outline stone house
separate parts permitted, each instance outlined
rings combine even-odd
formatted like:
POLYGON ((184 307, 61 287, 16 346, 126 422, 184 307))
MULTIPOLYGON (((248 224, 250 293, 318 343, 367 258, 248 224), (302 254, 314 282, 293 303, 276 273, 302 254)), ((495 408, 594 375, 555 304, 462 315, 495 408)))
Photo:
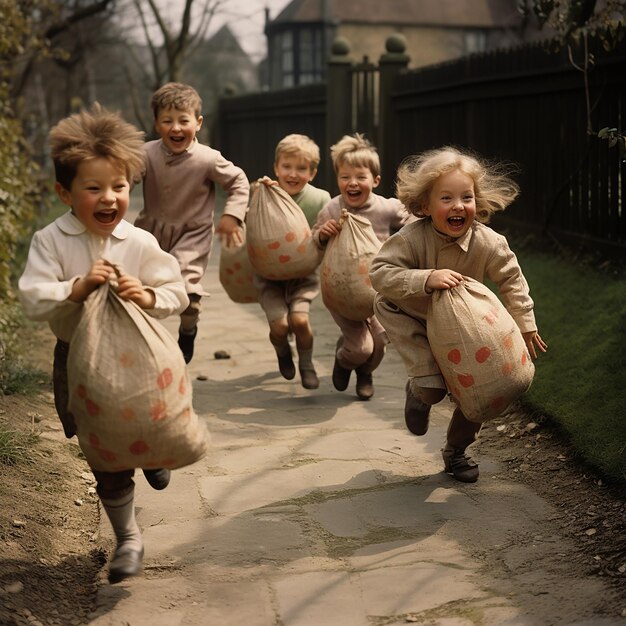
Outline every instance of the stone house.
POLYGON ((339 37, 347 41, 352 59, 359 62, 366 56, 374 63, 385 50, 385 41, 392 33, 401 33, 406 39, 411 68, 443 62, 468 54, 513 46, 540 37, 537 28, 523 19, 517 8, 517 0, 292 0, 273 20, 266 9, 265 33, 267 38, 268 57, 261 78, 269 89, 278 89, 323 81, 332 42, 339 37))

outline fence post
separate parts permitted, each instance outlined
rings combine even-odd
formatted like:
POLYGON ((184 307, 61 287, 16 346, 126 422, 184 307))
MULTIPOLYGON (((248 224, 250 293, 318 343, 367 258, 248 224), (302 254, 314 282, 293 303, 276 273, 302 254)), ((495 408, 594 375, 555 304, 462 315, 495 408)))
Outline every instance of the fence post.
POLYGON ((389 36, 385 43, 386 52, 379 58, 379 124, 377 146, 381 161, 381 184, 379 193, 387 197, 394 195, 395 172, 399 163, 391 162, 391 156, 397 153, 395 144, 397 133, 394 127, 394 118, 391 100, 392 91, 396 76, 403 70, 407 68, 410 58, 406 53, 406 39, 402 34, 396 33, 389 36))
MULTIPOLYGON (((350 44, 345 38, 338 37, 333 42, 328 63, 327 80, 326 127, 326 144, 329 148, 345 134, 349 134, 352 130, 352 85, 350 71, 353 64, 349 56, 350 44)), ((329 152, 322 156, 325 188, 334 196, 337 192, 336 181, 329 152)))

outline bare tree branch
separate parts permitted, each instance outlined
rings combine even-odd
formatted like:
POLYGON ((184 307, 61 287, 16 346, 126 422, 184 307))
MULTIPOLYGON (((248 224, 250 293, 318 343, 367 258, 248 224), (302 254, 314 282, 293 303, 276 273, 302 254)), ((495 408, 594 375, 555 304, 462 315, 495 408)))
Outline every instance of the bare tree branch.
POLYGON ((113 10, 116 0, 100 0, 92 4, 78 8, 66 18, 51 25, 46 30, 44 36, 50 40, 69 29, 74 24, 91 17, 104 11, 110 6, 113 10))

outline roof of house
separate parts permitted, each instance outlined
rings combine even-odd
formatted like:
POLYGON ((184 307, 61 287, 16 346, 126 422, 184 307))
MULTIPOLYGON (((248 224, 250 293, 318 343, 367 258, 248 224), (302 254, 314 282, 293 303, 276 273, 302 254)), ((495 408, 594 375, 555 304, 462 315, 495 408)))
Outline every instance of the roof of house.
POLYGON ((355 23, 457 27, 488 28, 507 27, 519 24, 521 16, 517 10, 517 0, 293 0, 269 23, 273 24, 301 22, 339 21, 341 23, 355 23))

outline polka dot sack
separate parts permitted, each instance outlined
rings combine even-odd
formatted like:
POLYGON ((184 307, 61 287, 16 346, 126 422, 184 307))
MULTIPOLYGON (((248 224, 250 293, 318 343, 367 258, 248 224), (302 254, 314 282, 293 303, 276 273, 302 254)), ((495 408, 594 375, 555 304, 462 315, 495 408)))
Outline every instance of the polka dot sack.
POLYGON ((258 181, 252 184, 249 210, 246 218, 247 232, 247 249, 250 262, 256 273, 267 280, 285 280, 307 277, 315 271, 321 259, 321 253, 313 241, 310 227, 302 210, 289 195, 277 185, 268 186, 258 181))
POLYGON ((483 422, 498 416, 514 401, 527 391, 532 382, 535 369, 518 326, 495 294, 486 285, 464 276, 464 282, 455 288, 447 290, 436 290, 432 296, 427 315, 427 335, 434 356, 444 377, 450 394, 470 421, 483 422))
POLYGON ((341 227, 340 233, 329 240, 320 268, 320 289, 325 306, 330 310, 338 313, 344 317, 356 321, 362 321, 373 315, 373 303, 375 294, 369 278, 369 269, 372 258, 378 253, 381 243, 376 236, 368 219, 348 212, 343 208, 339 220, 341 227))
POLYGON ((220 249, 219 268, 219 281, 230 299, 237 303, 258 303, 258 295, 254 283, 254 272, 248 256, 246 240, 246 230, 245 225, 241 232, 243 245, 227 247, 222 244, 220 249))
POLYGON ((91 468, 104 471, 118 471, 135 468, 177 468, 196 462, 205 455, 208 443, 208 432, 194 411, 192 404, 192 389, 182 354, 175 340, 163 326, 133 303, 119 298, 109 282, 93 292, 84 303, 82 315, 71 340, 68 359, 69 408, 75 419, 79 444, 91 468))

